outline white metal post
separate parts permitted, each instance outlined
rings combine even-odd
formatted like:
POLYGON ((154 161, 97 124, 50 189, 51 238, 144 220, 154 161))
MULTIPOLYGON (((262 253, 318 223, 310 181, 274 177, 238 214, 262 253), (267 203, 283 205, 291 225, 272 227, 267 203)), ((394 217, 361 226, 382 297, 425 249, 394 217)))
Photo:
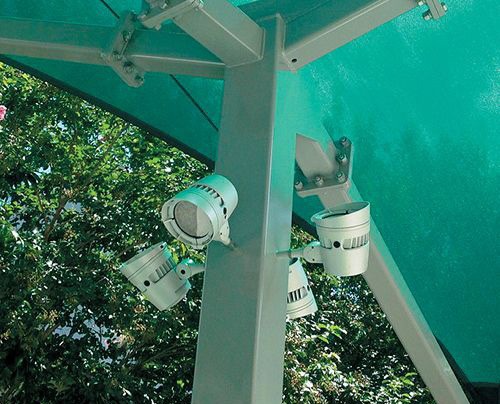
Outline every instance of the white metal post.
POLYGON ((288 272, 288 258, 276 256, 276 251, 289 249, 291 225, 295 139, 294 134, 275 129, 277 70, 283 42, 283 23, 279 16, 267 21, 264 57, 260 62, 227 69, 226 75, 216 172, 229 178, 238 190, 239 200, 238 207, 231 217, 231 237, 235 245, 233 250, 216 242, 209 247, 204 285, 192 402, 196 404, 250 403, 281 404, 284 354, 286 299, 288 272))

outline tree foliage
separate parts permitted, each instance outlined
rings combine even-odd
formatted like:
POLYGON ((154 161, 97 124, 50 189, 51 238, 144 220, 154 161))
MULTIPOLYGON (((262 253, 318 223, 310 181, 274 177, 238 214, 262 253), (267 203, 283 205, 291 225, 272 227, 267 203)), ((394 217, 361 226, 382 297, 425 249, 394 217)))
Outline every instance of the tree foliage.
MULTIPOLYGON (((0 362, 0 402, 121 402, 152 402, 187 403, 190 399, 203 276, 193 280, 194 287, 187 299, 168 312, 159 312, 136 292, 116 268, 142 248, 162 240, 168 241, 177 260, 198 255, 170 237, 158 218, 162 202, 208 172, 207 167, 175 148, 93 105, 5 65, 0 65, 0 102, 7 106, 7 115, 0 125, 0 362)), ((423 403, 432 401, 364 282, 358 278, 344 280, 327 278, 314 267, 308 267, 320 311, 312 317, 287 323, 287 334, 284 403, 423 403)), ((297 229, 294 234, 294 243, 304 242, 308 236, 297 229)))

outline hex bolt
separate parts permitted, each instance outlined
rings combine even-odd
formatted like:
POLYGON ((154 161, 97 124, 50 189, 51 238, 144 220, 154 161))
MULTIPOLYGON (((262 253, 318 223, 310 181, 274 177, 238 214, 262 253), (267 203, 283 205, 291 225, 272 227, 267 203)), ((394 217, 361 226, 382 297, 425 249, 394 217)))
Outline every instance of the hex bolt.
POLYGON ((136 75, 135 77, 135 81, 140 85, 142 85, 144 82, 144 77, 143 77, 140 75, 136 75))
POLYGON ((324 182, 323 178, 320 176, 316 176, 314 180, 314 183, 318 186, 322 186, 324 182))
POLYGON ((294 185, 295 189, 298 191, 302 189, 303 189, 303 185, 302 181, 298 180, 297 180, 294 185))
POLYGON ((336 157, 338 162, 343 165, 347 164, 348 160, 346 154, 342 152, 339 152, 336 157))
POLYGON ((425 3, 425 1, 421 0, 417 2, 418 6, 423 6, 425 3))
POLYGON ((131 32, 125 30, 125 31, 122 32, 122 37, 125 42, 128 42, 131 38, 131 32))
POLYGON ((338 182, 344 182, 346 179, 344 172, 340 171, 338 171, 336 175, 336 178, 338 182))
POLYGON ((426 11, 426 12, 422 14, 423 19, 426 21, 428 21, 432 19, 432 14, 430 10, 426 11))
POLYGON ((134 70, 134 66, 131 62, 127 62, 123 64, 123 68, 126 73, 131 74, 134 70))
POLYGON ((444 11, 447 12, 448 11, 448 7, 447 6, 444 2, 440 4, 442 5, 444 11))
POLYGON ((343 147, 348 147, 350 145, 350 141, 349 140, 346 136, 342 136, 340 139, 340 143, 341 143, 343 147))
POLYGON ((115 51, 112 54, 112 56, 113 60, 118 61, 122 60, 123 57, 119 52, 115 51))

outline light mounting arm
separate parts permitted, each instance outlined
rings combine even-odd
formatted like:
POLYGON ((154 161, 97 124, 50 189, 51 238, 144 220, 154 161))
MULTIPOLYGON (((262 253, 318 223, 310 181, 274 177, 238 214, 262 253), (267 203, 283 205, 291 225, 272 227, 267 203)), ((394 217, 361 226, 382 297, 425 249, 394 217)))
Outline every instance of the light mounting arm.
POLYGON ((178 276, 182 279, 188 279, 197 274, 201 273, 205 271, 205 265, 202 263, 197 263, 190 259, 184 259, 177 265, 176 270, 178 276))
POLYGON ((307 263, 319 264, 323 263, 320 252, 320 246, 321 248, 320 242, 315 240, 309 243, 305 246, 301 248, 295 249, 290 250, 279 254, 284 254, 288 255, 290 259, 299 258, 303 258, 307 263))

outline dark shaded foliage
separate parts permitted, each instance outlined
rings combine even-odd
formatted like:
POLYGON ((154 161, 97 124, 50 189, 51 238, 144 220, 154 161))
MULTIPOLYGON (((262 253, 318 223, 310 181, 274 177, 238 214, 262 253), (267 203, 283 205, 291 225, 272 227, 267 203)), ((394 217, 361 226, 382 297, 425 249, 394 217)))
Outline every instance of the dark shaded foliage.
MULTIPOLYGON (((143 247, 165 239, 169 243, 177 259, 198 254, 171 239, 159 219, 159 210, 166 199, 206 173, 207 168, 185 154, 102 110, 9 67, 0 65, 0 102, 8 107, 6 119, 0 123, 0 363, 0 402, 80 402, 151 402, 188 403, 190 399, 202 282, 202 277, 196 278, 188 299, 168 312, 159 312, 142 298, 117 270, 120 264, 143 247)), ((432 401, 364 282, 359 278, 341 280, 324 277, 319 268, 309 268, 320 311, 313 317, 288 323, 284 395, 286 403, 407 403, 432 401)), ((296 229, 294 242, 304 242, 308 236, 296 229)))

